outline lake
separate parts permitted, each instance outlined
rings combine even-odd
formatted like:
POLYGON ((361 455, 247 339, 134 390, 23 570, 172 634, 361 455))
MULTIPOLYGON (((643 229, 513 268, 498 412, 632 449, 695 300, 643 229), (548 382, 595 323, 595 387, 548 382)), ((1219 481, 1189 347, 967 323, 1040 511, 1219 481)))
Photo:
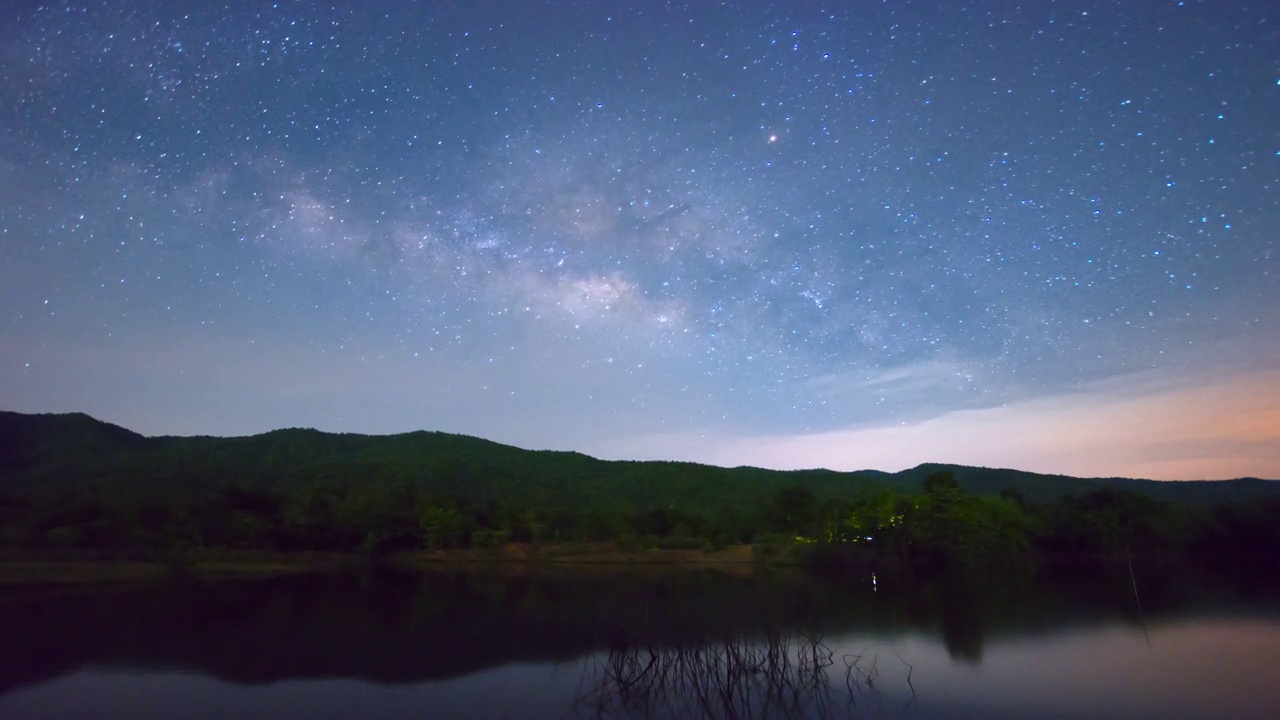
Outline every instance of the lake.
POLYGON ((9 589, 0 598, 0 718, 562 717, 1273 717, 1280 706, 1280 596, 1272 579, 1256 572, 1212 573, 1139 566, 1132 580, 1126 567, 1062 570, 1032 578, 989 578, 944 582, 856 572, 819 576, 790 571, 677 569, 594 566, 513 566, 419 571, 377 571, 92 588, 9 589))

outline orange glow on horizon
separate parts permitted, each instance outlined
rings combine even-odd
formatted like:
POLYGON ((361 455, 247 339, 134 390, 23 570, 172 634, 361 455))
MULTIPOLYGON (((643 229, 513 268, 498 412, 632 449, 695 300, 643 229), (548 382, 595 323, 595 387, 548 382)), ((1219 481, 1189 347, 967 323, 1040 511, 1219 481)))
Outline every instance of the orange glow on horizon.
POLYGON ((653 437, 629 441, 641 454, 619 445, 608 449, 607 457, 672 457, 729 466, 748 465, 784 469, 806 468, 902 470, 929 461, 1087 477, 1115 476, 1169 480, 1225 479, 1249 476, 1280 479, 1280 370, 1243 373, 1198 384, 1145 385, 1136 377, 1101 384, 1079 393, 985 409, 957 411, 913 424, 852 429, 804 435, 694 440, 673 436, 653 437))

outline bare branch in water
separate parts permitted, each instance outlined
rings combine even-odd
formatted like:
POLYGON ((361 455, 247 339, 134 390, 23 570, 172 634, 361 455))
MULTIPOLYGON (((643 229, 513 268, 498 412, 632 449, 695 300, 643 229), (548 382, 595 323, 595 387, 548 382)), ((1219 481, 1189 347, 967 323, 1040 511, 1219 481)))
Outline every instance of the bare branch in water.
MULTIPOLYGON (((703 717, 726 718, 755 717, 835 717, 828 671, 835 664, 834 653, 820 635, 801 632, 787 635, 772 633, 761 639, 705 639, 671 648, 619 640, 614 642, 606 653, 595 658, 594 664, 586 668, 577 707, 578 713, 598 717, 703 717)), ((875 684, 878 673, 875 654, 868 664, 861 655, 844 655, 848 707, 852 708, 863 694, 879 692, 875 684)))

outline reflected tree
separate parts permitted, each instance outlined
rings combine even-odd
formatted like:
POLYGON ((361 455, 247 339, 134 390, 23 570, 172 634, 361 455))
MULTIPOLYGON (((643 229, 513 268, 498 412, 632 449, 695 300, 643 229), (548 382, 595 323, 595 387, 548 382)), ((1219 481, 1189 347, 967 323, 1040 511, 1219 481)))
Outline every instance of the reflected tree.
POLYGON ((681 718, 812 717, 824 718, 852 716, 865 695, 878 693, 876 658, 865 653, 844 655, 844 691, 832 691, 830 671, 836 663, 832 649, 825 644, 821 635, 798 632, 789 634, 771 633, 760 639, 718 638, 675 647, 661 647, 625 640, 614 640, 607 652, 596 656, 587 667, 577 708, 580 715, 595 717, 677 717, 681 718))

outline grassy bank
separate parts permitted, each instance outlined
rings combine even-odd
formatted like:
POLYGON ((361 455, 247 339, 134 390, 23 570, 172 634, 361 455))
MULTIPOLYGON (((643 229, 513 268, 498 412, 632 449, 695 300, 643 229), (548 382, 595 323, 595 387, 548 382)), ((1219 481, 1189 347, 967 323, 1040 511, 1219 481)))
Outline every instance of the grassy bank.
POLYGON ((611 543, 580 543, 557 545, 512 544, 482 549, 459 549, 407 552, 380 556, 326 553, 287 553, 264 551, 215 549, 193 552, 181 558, 91 558, 43 553, 36 555, 10 555, 0 559, 0 588, 39 585, 82 585, 166 581, 180 576, 204 579, 265 576, 334 571, 351 568, 378 566, 405 569, 451 566, 493 565, 526 566, 651 566, 750 570, 762 566, 795 566, 802 560, 795 548, 784 546, 738 545, 712 551, 677 549, 621 549, 611 543))

